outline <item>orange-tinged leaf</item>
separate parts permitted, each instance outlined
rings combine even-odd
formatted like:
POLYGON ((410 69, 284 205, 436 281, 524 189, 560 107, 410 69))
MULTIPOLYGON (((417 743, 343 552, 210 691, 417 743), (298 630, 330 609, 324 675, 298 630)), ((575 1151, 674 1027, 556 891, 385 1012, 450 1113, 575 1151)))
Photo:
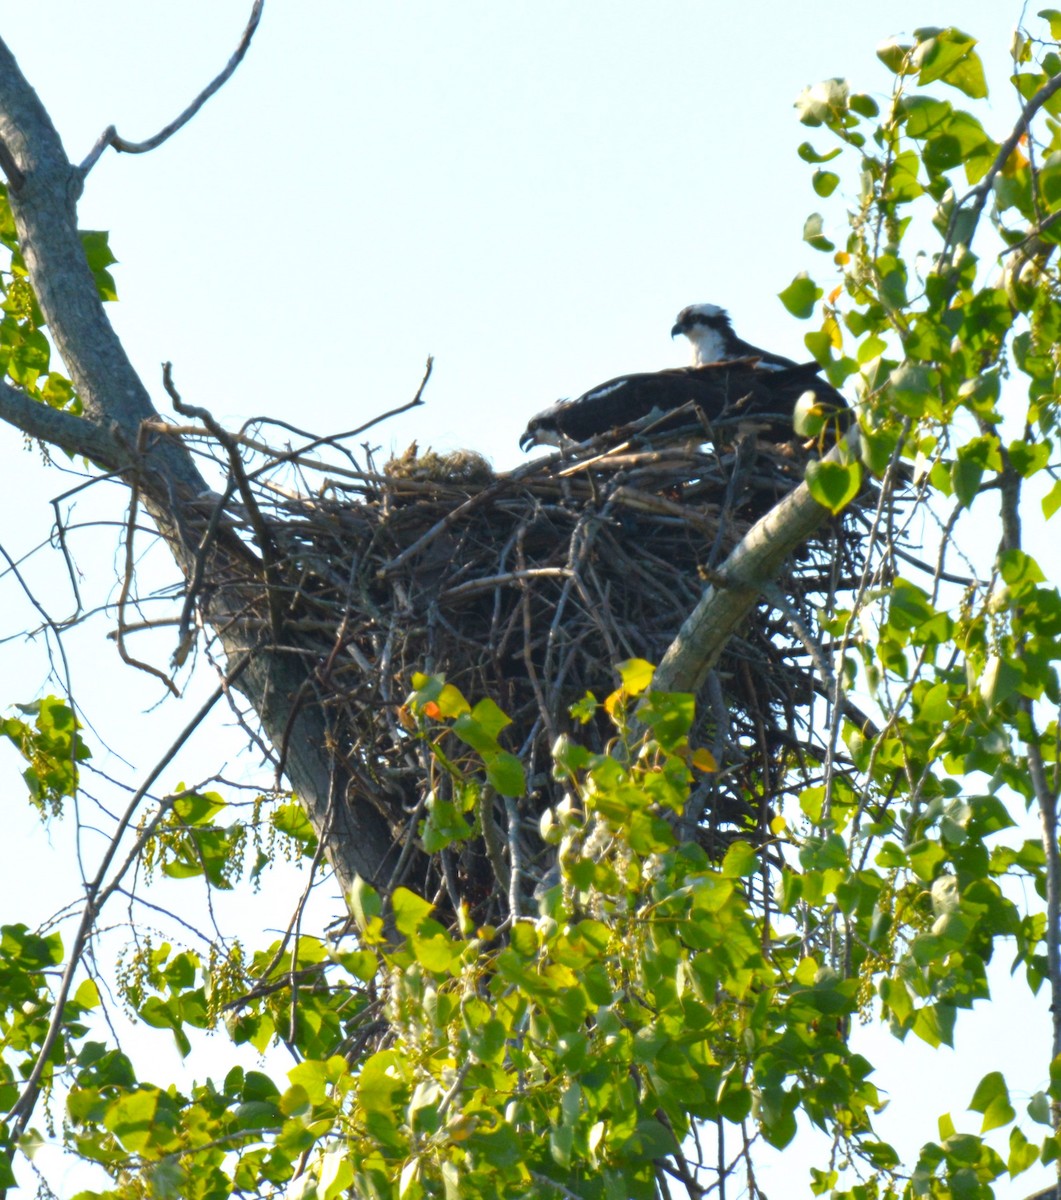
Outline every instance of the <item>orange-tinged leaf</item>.
POLYGON ((717 771, 718 765, 714 756, 708 749, 700 747, 696 749, 692 754, 690 760, 693 766, 706 773, 711 773, 717 771))
POLYGON ((438 704, 434 701, 428 701, 423 707, 424 715, 430 719, 437 720, 441 719, 442 714, 438 704))

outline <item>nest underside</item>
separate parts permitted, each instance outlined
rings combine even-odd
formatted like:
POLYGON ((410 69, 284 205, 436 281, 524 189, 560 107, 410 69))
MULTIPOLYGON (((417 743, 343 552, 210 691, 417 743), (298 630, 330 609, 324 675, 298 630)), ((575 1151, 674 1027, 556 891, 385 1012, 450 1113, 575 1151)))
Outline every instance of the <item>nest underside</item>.
MULTIPOLYGON (((502 476, 445 460, 405 456, 380 473, 370 469, 327 480, 313 497, 264 488, 259 499, 274 539, 273 599, 279 589, 285 642, 315 665, 315 693, 324 704, 349 781, 349 802, 373 804, 386 815, 398 839, 415 831, 431 787, 444 787, 420 743, 401 724, 399 711, 415 672, 444 675, 472 702, 489 696, 513 719, 501 742, 523 761, 532 790, 520 804, 529 846, 542 808, 559 800, 563 785, 553 779, 551 748, 564 732, 596 751, 606 749, 616 729, 601 716, 581 726, 568 709, 588 692, 602 698, 617 686, 616 664, 633 656, 658 663, 721 563, 754 522, 801 480, 808 455, 797 445, 779 445, 748 434, 725 447, 671 440, 540 459, 502 476)), ((693 743, 710 749, 720 769, 704 778, 697 807, 702 840, 715 853, 735 834, 764 828, 786 792, 815 779, 821 764, 821 743, 813 725, 817 676, 805 643, 822 604, 857 577, 864 566, 861 533, 852 522, 833 521, 795 555, 776 582, 787 604, 764 602, 731 641, 699 699, 693 743)), ((268 625, 266 595, 260 600, 262 628, 268 625)))

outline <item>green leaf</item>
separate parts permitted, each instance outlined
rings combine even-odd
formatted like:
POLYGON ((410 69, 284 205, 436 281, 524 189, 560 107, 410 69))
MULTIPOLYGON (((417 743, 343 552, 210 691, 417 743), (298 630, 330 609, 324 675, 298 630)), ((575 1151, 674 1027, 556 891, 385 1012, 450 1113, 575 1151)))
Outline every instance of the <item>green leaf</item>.
POLYGON ((655 666, 646 660, 638 658, 631 658, 618 664, 617 669, 620 676, 623 688, 627 695, 632 697, 639 696, 650 687, 655 670, 655 666))
POLYGON ((400 1054, 393 1050, 383 1050, 374 1054, 363 1063, 358 1077, 357 1092, 359 1102, 367 1112, 397 1118, 400 1098, 407 1090, 405 1079, 405 1065, 400 1054))
POLYGON ((1019 1128, 1015 1128, 1010 1131, 1009 1142, 1009 1153, 1007 1159, 1007 1169, 1011 1177, 1019 1174, 1028 1169, 1039 1160, 1039 1147, 1031 1144, 1019 1128))
POLYGON ((63 798, 76 795, 79 782, 77 763, 92 757, 79 735, 80 726, 68 704, 53 696, 47 696, 30 704, 17 706, 20 712, 35 719, 32 727, 27 723, 14 718, 0 719, 0 731, 12 741, 30 765, 23 774, 32 802, 42 811, 59 812, 63 798))
POLYGON ((943 29, 923 29, 915 31, 915 37, 919 40, 913 57, 918 70, 918 85, 922 86, 939 81, 956 88, 975 100, 987 97, 987 88, 982 63, 975 51, 976 40, 953 26, 943 29))
POLYGON ((953 1031, 956 1013, 954 1007, 940 1003, 918 1009, 911 1026, 915 1034, 928 1044, 934 1048, 942 1044, 953 1047, 953 1031))
POLYGON ((534 927, 530 922, 520 921, 514 924, 511 931, 510 944, 517 953, 526 958, 534 957, 538 951, 538 936, 534 927))
POLYGON ((797 153, 806 163, 817 164, 831 161, 843 152, 841 147, 836 147, 823 154, 816 151, 809 142, 804 142, 798 148, 797 153))
POLYGON ((484 730, 495 739, 507 727, 513 723, 510 719, 491 698, 487 697, 478 702, 471 711, 471 716, 478 724, 484 730))
POLYGON ((655 739, 664 750, 672 752, 685 743, 695 716, 695 697, 689 693, 667 693, 656 692, 648 694, 638 707, 637 716, 652 732, 655 739))
POLYGON ((355 919, 360 929, 364 932, 379 921, 382 910, 382 904, 378 893, 364 880, 357 875, 348 895, 348 901, 355 919))
POLYGON ((788 287, 778 295, 787 310, 795 316, 805 320, 813 315, 815 305, 824 293, 804 272, 796 276, 788 287))
POLYGON ((820 213, 812 213, 805 222, 803 232, 803 239, 815 249, 825 252, 830 252, 835 249, 835 245, 823 234, 824 220, 820 213))
POLYGON ((933 372, 918 363, 903 363, 891 372, 888 381, 889 396, 902 414, 917 417, 923 415, 935 393, 933 372))
POLYGON ((800 94, 795 105, 801 123, 810 126, 824 125, 834 128, 841 126, 848 107, 849 88, 846 80, 835 78, 809 86, 800 94))
POLYGON ((462 943, 453 940, 444 933, 434 933, 427 936, 411 936, 410 947, 417 962, 427 970, 436 974, 444 975, 459 972, 462 950, 462 943))
POLYGON ((121 1096, 108 1107, 104 1120, 105 1127, 115 1134, 125 1149, 135 1153, 145 1151, 151 1143, 159 1102, 159 1093, 154 1089, 144 1088, 121 1096))
POLYGON ((478 722, 469 711, 458 715, 452 725, 453 732, 466 744, 484 756, 498 752, 498 747, 496 736, 478 722))
POLYGON ((861 116, 871 119, 877 117, 881 111, 877 102, 871 95, 863 93, 856 93, 851 95, 849 100, 850 108, 861 116))
POLYGON ((819 402, 817 394, 811 389, 801 394, 797 401, 793 415, 793 427, 796 433, 805 438, 817 438, 832 420, 837 417, 834 409, 819 402))
POLYGON ((999 558, 1000 571, 1004 580, 1012 589, 1028 584, 1041 583, 1045 581, 1045 576, 1035 559, 1018 549, 1006 550, 999 558))
POLYGON ((303 807, 295 798, 277 806, 270 816, 269 821, 277 831, 298 844, 305 856, 312 857, 316 849, 317 840, 313 828, 303 807))
POLYGON ((840 182, 840 177, 834 172, 819 170, 812 177, 812 187, 817 194, 824 198, 832 194, 840 182))
POLYGON ((987 660, 980 678, 980 693, 988 709, 993 710, 1016 694, 1023 679, 1022 671, 1016 663, 997 655, 990 655, 987 660))
POLYGON ((912 45, 901 43, 893 39, 880 43, 876 51, 877 58, 890 70, 895 74, 899 74, 904 71, 907 61, 907 57, 913 49, 912 45))
POLYGON ((858 494, 861 488, 861 465, 857 461, 847 464, 825 461, 815 461, 808 464, 805 477, 808 488, 814 499, 834 515, 842 511, 858 494))
POLYGON ((452 685, 447 683, 442 688, 436 701, 440 716, 444 718, 454 718, 470 711, 470 706, 460 691, 452 685))
POLYGON ((487 777, 494 788, 501 796, 520 797, 526 794, 527 788, 523 764, 517 756, 505 751, 501 751, 485 760, 487 777))
POLYGON ((433 854, 456 842, 465 841, 473 835, 474 829, 452 802, 441 799, 436 793, 429 797, 427 802, 428 814, 419 829, 426 853, 433 854))
POLYGON ((1048 1126, 1052 1126, 1052 1118, 1050 1108, 1050 1099, 1044 1091, 1037 1091, 1031 1098, 1027 1107, 1028 1114, 1035 1122, 1048 1126))
POLYGON ((728 848, 721 865, 721 874, 727 878, 733 878, 749 876, 755 873, 760 867, 759 857, 753 846, 743 841, 736 841, 728 848))
POLYGON ((920 159, 914 151, 906 150, 896 155, 891 164, 887 181, 887 185, 890 197, 896 204, 909 203, 923 195, 924 190, 918 178, 920 159))
POLYGON ((97 1007, 100 1003, 100 997, 96 983, 91 979, 85 979, 78 987, 74 996, 76 1003, 83 1008, 90 1009, 97 1007))
POLYGON ((1028 478, 1046 467, 1051 457, 1051 448, 1049 444, 1044 442, 1029 443, 1021 441, 1014 441, 1009 444, 1008 451, 1010 463, 1015 470, 1024 478, 1028 478))
POLYGON ((432 904, 405 887, 397 887, 393 893, 392 904, 396 928, 407 938, 417 932, 433 910, 432 904))
POLYGON ((316 1193, 319 1200, 333 1200, 337 1197, 348 1194, 354 1178, 354 1174, 347 1148, 343 1145, 338 1145, 325 1152, 320 1163, 316 1193))
POLYGON ((977 1086, 969 1106, 971 1110, 983 1114, 982 1133, 1007 1125, 1015 1119, 1016 1113, 1011 1104, 1004 1078, 1000 1072, 994 1071, 984 1076, 977 1086))
POLYGON ((118 300, 113 278, 106 268, 118 261, 114 256, 109 245, 109 234, 105 231, 91 231, 81 230, 79 234, 89 267, 93 275, 100 298, 105 302, 118 300))

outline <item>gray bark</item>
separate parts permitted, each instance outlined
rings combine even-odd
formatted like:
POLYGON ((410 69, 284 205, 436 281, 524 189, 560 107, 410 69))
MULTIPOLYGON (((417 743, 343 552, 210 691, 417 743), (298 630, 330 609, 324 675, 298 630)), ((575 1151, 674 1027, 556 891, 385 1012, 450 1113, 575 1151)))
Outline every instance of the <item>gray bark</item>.
MULTIPOLYGON (((207 487, 192 459, 177 439, 145 432, 143 422, 159 418, 149 394, 109 322, 78 236, 76 208, 84 176, 68 159, 49 116, 6 45, 0 42, 0 163, 8 179, 10 201, 30 278, 53 341, 85 407, 83 418, 50 410, 7 385, 0 385, 0 418, 34 437, 86 457, 134 485, 187 579, 194 568, 197 548, 187 517, 189 503, 207 487)), ((232 662, 250 651, 250 661, 238 684, 260 717, 265 734, 284 755, 286 772, 309 817, 345 894, 358 875, 376 884, 385 881, 394 850, 392 831, 371 803, 349 801, 345 777, 334 778, 325 714, 306 690, 309 675, 303 661, 264 642, 242 618, 250 588, 260 595, 263 576, 253 554, 233 539, 215 552, 230 559, 220 576, 244 579, 212 596, 208 613, 232 662)))
MULTIPOLYGON (((653 687, 661 691, 698 692, 737 626, 748 617, 764 590, 774 580, 788 556, 825 522, 830 513, 812 497, 804 482, 767 513, 751 529, 718 570, 718 581, 711 584, 682 626, 654 674, 653 687)), ((847 461, 857 457, 858 432, 856 427, 826 456, 826 461, 847 461)))

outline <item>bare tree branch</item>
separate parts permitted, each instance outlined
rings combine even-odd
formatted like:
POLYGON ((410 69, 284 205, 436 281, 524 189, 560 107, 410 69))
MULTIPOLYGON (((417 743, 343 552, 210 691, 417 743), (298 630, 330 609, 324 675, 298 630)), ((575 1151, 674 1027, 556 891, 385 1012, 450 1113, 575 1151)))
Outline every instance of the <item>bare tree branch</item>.
POLYGON ((69 454, 87 457, 99 466, 111 472, 129 464, 129 457, 107 429, 83 418, 32 399, 7 383, 0 381, 0 420, 12 425, 28 436, 56 447, 69 454))
POLYGON ((111 146, 119 152, 134 154, 149 152, 162 144, 193 118, 202 107, 232 76, 245 55, 258 25, 265 0, 255 0, 250 17, 237 48, 222 71, 192 102, 180 115, 152 137, 140 142, 130 141, 120 136, 113 125, 107 127, 100 136, 90 152, 82 162, 79 169, 82 177, 86 176, 107 148, 111 146))
POLYGON ((1061 75, 1055 75, 1026 103, 1012 131, 1001 144, 992 165, 984 176, 954 207, 948 225, 942 260, 949 265, 955 244, 955 237, 959 220, 963 218, 969 225, 969 232, 965 244, 970 245, 987 201, 994 193, 994 182, 1019 144, 1022 137, 1028 132, 1032 118, 1054 95, 1061 87, 1061 75), (972 208, 966 216, 966 205, 973 200, 972 208))

